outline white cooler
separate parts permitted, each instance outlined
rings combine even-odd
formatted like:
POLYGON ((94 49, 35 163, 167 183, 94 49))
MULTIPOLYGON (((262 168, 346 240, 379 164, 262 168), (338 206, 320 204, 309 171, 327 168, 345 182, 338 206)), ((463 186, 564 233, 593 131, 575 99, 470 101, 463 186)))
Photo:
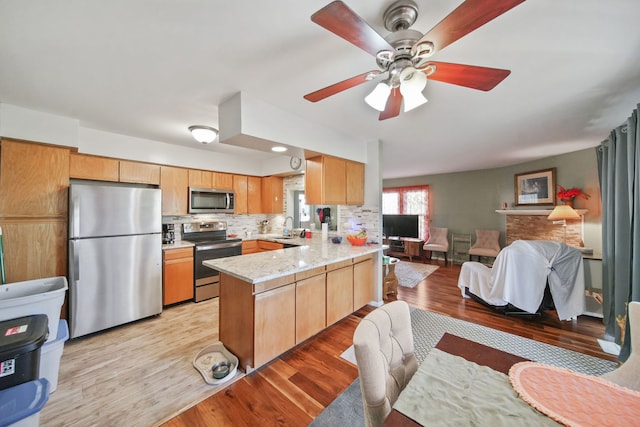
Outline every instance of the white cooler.
POLYGON ((46 314, 48 317, 49 336, 46 342, 51 342, 56 339, 61 309, 68 286, 67 280, 64 276, 18 282, 11 283, 0 286, 0 321, 8 320, 38 314, 46 314))

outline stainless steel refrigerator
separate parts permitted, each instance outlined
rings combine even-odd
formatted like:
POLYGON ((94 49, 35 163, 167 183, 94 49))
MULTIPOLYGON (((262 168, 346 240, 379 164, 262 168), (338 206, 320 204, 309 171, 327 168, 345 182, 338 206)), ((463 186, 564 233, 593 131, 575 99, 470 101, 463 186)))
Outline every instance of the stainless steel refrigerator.
POLYGON ((162 311, 162 283, 161 190, 156 188, 131 186, 124 184, 109 184, 86 182, 71 182, 69 190, 69 313, 70 337, 74 338, 133 321, 158 314, 162 311))

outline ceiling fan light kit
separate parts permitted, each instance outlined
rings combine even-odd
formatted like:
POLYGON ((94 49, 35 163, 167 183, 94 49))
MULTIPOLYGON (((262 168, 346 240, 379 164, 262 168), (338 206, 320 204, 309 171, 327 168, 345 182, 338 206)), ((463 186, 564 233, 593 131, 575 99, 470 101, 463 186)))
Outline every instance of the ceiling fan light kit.
POLYGON ((430 56, 526 0, 466 0, 433 28, 424 34, 409 28, 416 22, 418 15, 418 5, 411 0, 399 0, 388 7, 383 16, 384 27, 391 33, 384 37, 341 1, 334 1, 312 15, 312 21, 371 54, 375 57, 380 73, 368 72, 305 95, 305 99, 316 102, 384 74, 384 78, 365 99, 366 103, 380 112, 379 121, 398 116, 404 104, 404 113, 428 102, 422 93, 426 85, 428 75, 434 80, 484 91, 491 90, 509 75, 510 70, 429 61, 430 56))

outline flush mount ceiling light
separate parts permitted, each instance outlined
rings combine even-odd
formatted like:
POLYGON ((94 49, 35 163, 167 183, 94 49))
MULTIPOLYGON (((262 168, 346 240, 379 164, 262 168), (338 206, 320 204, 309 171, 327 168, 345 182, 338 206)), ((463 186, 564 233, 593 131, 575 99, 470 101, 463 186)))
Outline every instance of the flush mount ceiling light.
POLYGON ((188 128, 195 140, 203 144, 208 144, 212 142, 216 139, 218 134, 218 130, 214 128, 208 126, 200 125, 193 125, 188 128))
POLYGON ((270 149, 274 152, 283 152, 287 151, 287 148, 282 146, 274 146, 270 149))

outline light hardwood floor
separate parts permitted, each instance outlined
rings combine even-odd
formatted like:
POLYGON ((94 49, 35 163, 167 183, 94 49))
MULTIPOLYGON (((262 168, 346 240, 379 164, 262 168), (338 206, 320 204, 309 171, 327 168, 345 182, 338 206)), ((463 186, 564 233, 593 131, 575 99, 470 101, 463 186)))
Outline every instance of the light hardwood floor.
MULTIPOLYGON (((359 321, 373 308, 365 307, 261 368, 237 380, 218 393, 203 381, 200 375, 192 366, 192 359, 198 351, 217 340, 217 299, 196 303, 189 303, 166 309, 161 316, 67 343, 62 357, 58 387, 41 414, 42 426, 150 426, 164 423, 165 427, 200 426, 306 426, 357 378, 357 367, 339 357, 341 353, 351 345, 353 332, 359 321)), ((559 322, 554 311, 535 317, 503 316, 475 302, 462 298, 456 285, 460 266, 443 266, 434 261, 440 268, 415 288, 399 288, 399 298, 416 307, 473 322, 529 338, 610 360, 615 359, 600 350, 596 340, 604 335, 604 327, 599 319, 582 316, 575 322, 559 322)))
POLYGON ((41 413, 41 426, 150 426, 160 424, 187 407, 211 395, 217 389, 205 383, 200 374, 192 365, 193 358, 201 349, 218 341, 218 298, 199 303, 188 303, 165 309, 161 315, 86 337, 69 341, 65 344, 60 364, 58 386, 41 413))

